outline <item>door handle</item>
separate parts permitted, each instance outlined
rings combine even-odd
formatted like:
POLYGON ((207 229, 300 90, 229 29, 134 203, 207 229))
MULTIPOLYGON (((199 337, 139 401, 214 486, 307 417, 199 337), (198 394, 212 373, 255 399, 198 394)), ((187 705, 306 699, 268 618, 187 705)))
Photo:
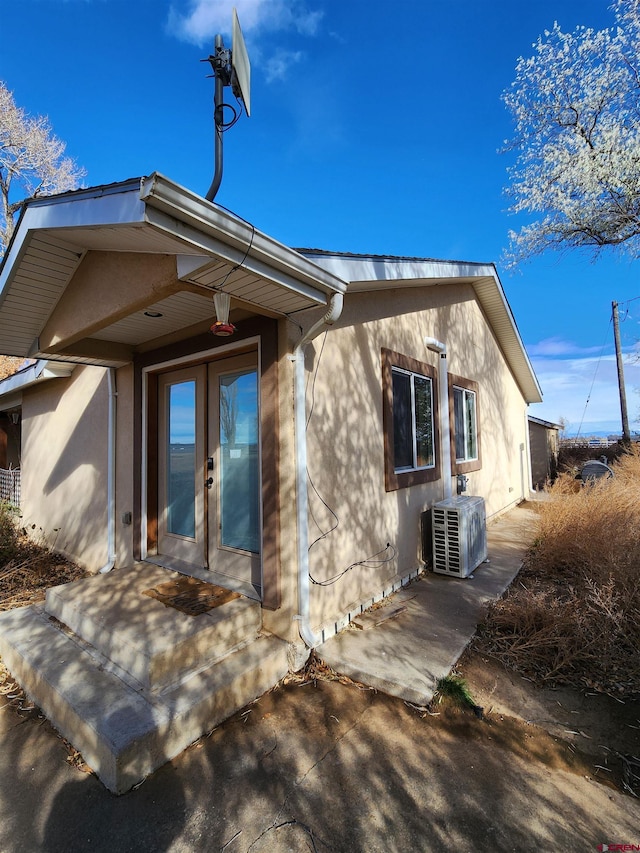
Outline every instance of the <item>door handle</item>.
POLYGON ((205 486, 209 489, 211 489, 212 486, 214 481, 213 478, 214 477, 209 477, 205 482, 205 486))

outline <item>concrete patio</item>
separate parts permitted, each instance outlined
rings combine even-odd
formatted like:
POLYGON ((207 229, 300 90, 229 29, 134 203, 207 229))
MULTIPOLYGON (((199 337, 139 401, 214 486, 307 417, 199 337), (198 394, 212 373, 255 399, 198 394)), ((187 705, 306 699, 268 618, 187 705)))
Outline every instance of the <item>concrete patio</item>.
MULTIPOLYGON (((144 563, 133 570, 125 569, 48 590, 46 605, 8 611, 0 616, 0 651, 6 665, 58 729, 75 746, 109 789, 121 794, 176 755, 211 728, 270 689, 286 674, 288 665, 286 642, 262 633, 259 604, 241 596, 193 620, 146 594, 173 573, 144 563)), ((471 639, 488 603, 498 597, 515 577, 534 533, 535 513, 530 504, 515 508, 487 526, 488 557, 467 580, 428 573, 357 617, 349 627, 316 649, 318 656, 337 671, 378 690, 420 706, 427 705, 436 691, 438 679, 448 674, 471 639)))
POLYGON ((469 578, 463 579, 428 573, 388 599, 317 649, 317 655, 336 671, 364 684, 418 705, 426 705, 433 698, 438 679, 447 675, 458 660, 473 636, 488 604, 503 593, 517 574, 535 533, 536 510, 530 501, 517 507, 487 525, 488 561, 480 565, 469 578))

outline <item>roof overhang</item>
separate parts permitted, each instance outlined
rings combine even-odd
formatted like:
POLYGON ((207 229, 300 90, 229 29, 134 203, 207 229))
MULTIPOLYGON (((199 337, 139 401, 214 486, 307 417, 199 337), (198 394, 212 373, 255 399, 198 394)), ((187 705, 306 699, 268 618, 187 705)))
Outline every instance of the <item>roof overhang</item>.
POLYGON ((372 292, 394 288, 437 286, 452 284, 470 284, 527 403, 542 402, 542 392, 517 327, 516 322, 500 281, 494 264, 490 264, 415 258, 355 255, 324 252, 319 250, 299 249, 300 253, 348 283, 348 292, 372 292))
POLYGON ((0 412, 20 406, 22 401, 22 392, 26 389, 46 381, 59 378, 68 378, 73 371, 75 365, 62 362, 55 362, 44 360, 39 360, 0 381, 0 412))
POLYGON ((232 311, 281 317, 306 308, 327 305, 333 294, 346 291, 346 283, 305 257, 255 229, 251 224, 156 173, 149 177, 27 201, 0 269, 0 347, 4 354, 42 358, 60 358, 113 366, 130 361, 136 348, 204 323, 205 328, 214 316, 212 294, 222 287, 232 296, 232 311), (118 311, 101 315, 99 305, 92 305, 91 324, 67 346, 47 326, 84 260, 92 253, 102 253, 100 257, 171 259, 172 281, 164 290, 150 286, 147 293, 132 286, 120 302, 118 311))
POLYGON ((536 417, 528 414, 528 420, 530 424, 534 424, 545 428, 546 429, 556 431, 563 431, 563 426, 554 422, 550 422, 536 417))

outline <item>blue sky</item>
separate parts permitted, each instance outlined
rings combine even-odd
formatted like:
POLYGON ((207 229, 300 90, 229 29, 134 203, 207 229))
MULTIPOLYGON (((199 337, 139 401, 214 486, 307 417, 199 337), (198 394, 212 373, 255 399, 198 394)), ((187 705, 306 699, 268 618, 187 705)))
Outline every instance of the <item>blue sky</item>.
MULTIPOLYGON (((530 55, 535 38, 557 20, 566 31, 582 24, 600 29, 614 23, 607 0, 538 0, 533 4, 501 0, 441 2, 421 0, 235 0, 252 63, 252 116, 241 120, 225 136, 225 174, 216 200, 288 245, 380 254, 397 254, 495 263, 544 392, 545 403, 531 407, 531 414, 550 420, 566 417, 574 433, 621 428, 610 317, 612 299, 620 302, 627 391, 632 429, 640 410, 640 366, 633 361, 640 337, 640 268, 626 257, 605 254, 596 262, 579 253, 551 254, 510 273, 501 261, 509 230, 522 223, 508 214, 504 193, 510 156, 498 153, 512 128, 500 96, 513 80, 517 57, 530 55)), ((0 76, 29 113, 48 115, 56 134, 67 143, 67 153, 87 170, 86 185, 101 184, 158 171, 196 192, 206 193, 213 175, 212 85, 204 59, 213 51, 213 35, 222 30, 229 45, 232 0, 0 0, 0 76)))

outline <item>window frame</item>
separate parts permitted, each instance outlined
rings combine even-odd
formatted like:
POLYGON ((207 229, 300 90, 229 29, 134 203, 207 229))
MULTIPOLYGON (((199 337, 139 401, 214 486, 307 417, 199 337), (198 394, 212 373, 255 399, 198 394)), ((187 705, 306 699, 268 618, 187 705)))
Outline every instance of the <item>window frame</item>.
POLYGON ((439 423, 438 418, 438 394, 436 369, 429 365, 405 355, 383 348, 382 353, 383 423, 384 447, 385 490, 389 492, 419 484, 440 480, 441 474, 439 423), (393 369, 430 380, 431 386, 431 411, 433 423, 433 452, 434 464, 427 467, 419 467, 397 471, 395 467, 394 452, 393 388, 393 369))
POLYGON ((449 401, 451 461, 453 474, 465 474, 482 469, 481 441, 479 387, 478 382, 459 376, 448 374, 449 401), (455 388, 465 391, 472 392, 475 397, 476 445, 477 459, 457 461, 456 456, 455 407, 455 388))

